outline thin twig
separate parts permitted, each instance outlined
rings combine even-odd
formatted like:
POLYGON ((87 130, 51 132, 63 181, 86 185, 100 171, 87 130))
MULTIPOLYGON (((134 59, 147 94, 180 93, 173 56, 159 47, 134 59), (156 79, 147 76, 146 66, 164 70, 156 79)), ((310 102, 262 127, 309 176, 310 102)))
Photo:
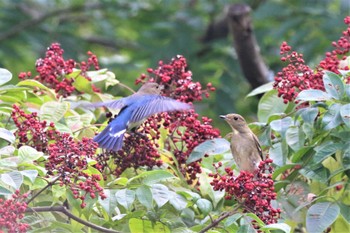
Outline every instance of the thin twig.
POLYGON ((55 184, 57 180, 58 181, 60 177, 60 176, 58 177, 52 181, 51 182, 47 182, 49 183, 37 193, 31 197, 32 198, 25 202, 28 204, 32 201, 38 196, 45 190, 49 187, 55 184))
POLYGON ((233 214, 237 213, 238 208, 242 205, 239 205, 235 207, 232 211, 224 212, 221 216, 216 219, 212 221, 212 223, 207 226, 200 231, 199 233, 203 233, 216 226, 222 221, 228 217, 232 216, 233 214))
POLYGON ((67 208, 63 206, 48 206, 44 207, 37 207, 27 208, 26 212, 45 212, 54 211, 63 213, 63 214, 72 219, 82 224, 100 232, 107 233, 119 233, 121 232, 110 229, 105 228, 84 220, 76 216, 69 212, 67 208))

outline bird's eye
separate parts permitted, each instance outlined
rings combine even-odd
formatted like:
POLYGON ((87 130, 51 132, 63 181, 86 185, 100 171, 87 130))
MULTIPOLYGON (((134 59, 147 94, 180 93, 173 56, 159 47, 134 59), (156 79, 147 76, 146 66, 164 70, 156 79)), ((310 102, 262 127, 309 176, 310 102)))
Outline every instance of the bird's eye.
POLYGON ((238 117, 234 117, 234 120, 238 120, 238 117))

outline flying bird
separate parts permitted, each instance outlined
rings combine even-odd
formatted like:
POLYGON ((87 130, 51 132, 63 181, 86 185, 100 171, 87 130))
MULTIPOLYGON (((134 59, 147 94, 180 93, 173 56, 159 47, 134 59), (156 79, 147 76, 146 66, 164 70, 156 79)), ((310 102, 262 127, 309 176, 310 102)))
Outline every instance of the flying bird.
POLYGON ((114 109, 120 109, 119 113, 116 118, 112 120, 102 132, 95 136, 93 140, 99 144, 99 147, 113 151, 117 151, 121 149, 123 145, 123 141, 125 132, 135 129, 147 118, 157 113, 192 109, 191 105, 183 103, 171 98, 162 96, 160 94, 162 88, 158 83, 147 82, 137 92, 127 97, 118 100, 93 104, 94 107, 105 106, 114 109))
POLYGON ((231 151, 238 168, 245 171, 253 172, 257 169, 260 162, 263 158, 262 150, 259 141, 257 137, 251 130, 248 126, 245 120, 241 115, 232 113, 225 115, 220 115, 220 118, 224 119, 230 126, 233 131, 231 134, 231 151))

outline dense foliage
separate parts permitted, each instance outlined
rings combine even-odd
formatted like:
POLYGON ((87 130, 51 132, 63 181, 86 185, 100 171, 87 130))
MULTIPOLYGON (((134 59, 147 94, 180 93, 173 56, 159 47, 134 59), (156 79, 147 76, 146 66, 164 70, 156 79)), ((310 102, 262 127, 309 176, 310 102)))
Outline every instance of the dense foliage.
MULTIPOLYGON (((0 137, 0 229, 10 232, 38 232, 59 231, 72 232, 92 230, 102 232, 204 232, 209 230, 217 232, 283 231, 288 232, 305 229, 309 232, 321 232, 325 231, 344 232, 349 230, 350 192, 349 188, 350 150, 350 86, 349 82, 350 16, 344 20, 348 27, 338 41, 333 43, 335 49, 314 69, 308 68, 300 53, 295 53, 285 41, 281 47, 282 60, 289 63, 275 78, 275 82, 254 91, 251 95, 266 92, 260 100, 257 114, 259 122, 249 124, 259 137, 267 158, 261 162, 257 174, 237 171, 226 141, 208 117, 201 117, 193 110, 186 112, 164 113, 149 118, 139 129, 137 134, 130 134, 125 140, 123 149, 118 152, 102 151, 91 138, 104 127, 113 115, 100 109, 86 108, 86 103, 110 100, 114 97, 104 92, 107 86, 123 85, 111 72, 100 68, 97 57, 89 51, 87 63, 64 59, 60 45, 55 43, 49 47, 44 58, 38 60, 36 64, 37 76, 27 72, 19 74, 21 80, 15 85, 5 84, 11 80, 11 73, 4 69, 0 69, 0 110, 1 114, 0 137)), ((165 85, 164 95, 195 105, 216 89, 209 82, 204 89, 200 83, 192 79, 192 75, 183 56, 177 56, 168 62, 160 62, 158 67, 147 70, 148 74, 143 74, 134 82, 154 81, 165 85)))

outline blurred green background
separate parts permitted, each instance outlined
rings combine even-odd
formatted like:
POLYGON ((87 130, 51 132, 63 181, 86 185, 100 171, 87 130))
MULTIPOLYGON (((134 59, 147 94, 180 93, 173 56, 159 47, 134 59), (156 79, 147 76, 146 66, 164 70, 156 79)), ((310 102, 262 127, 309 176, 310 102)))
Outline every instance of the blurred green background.
MULTIPOLYGON (((133 84, 134 80, 149 67, 156 67, 159 60, 167 62, 179 53, 185 56, 193 73, 193 79, 202 83, 212 82, 218 90, 197 106, 198 112, 214 119, 214 125, 228 132, 226 124, 219 119, 218 115, 233 112, 240 113, 253 122, 258 101, 257 97, 244 98, 251 88, 241 73, 232 43, 233 39, 231 35, 203 44, 201 40, 209 24, 222 16, 229 5, 243 2, 251 6, 254 29, 264 60, 272 72, 278 72, 283 64, 279 61, 279 45, 285 40, 297 51, 303 53, 307 64, 313 67, 323 58, 325 52, 332 50, 331 42, 338 39, 345 28, 343 21, 344 17, 350 14, 350 4, 348 0, 279 0, 261 1, 255 0, 239 1, 217 0, 104 0, 100 1, 66 0, 1 0, 0 5, 0 66, 9 70, 16 76, 22 71, 34 71, 36 58, 43 57, 47 47, 53 42, 60 42, 65 52, 65 59, 72 58, 79 61, 86 59, 86 52, 90 50, 99 57, 101 66, 109 68, 120 81, 136 89, 133 84)), ((119 87, 113 87, 107 91, 116 95, 129 95, 128 91, 119 87)))

